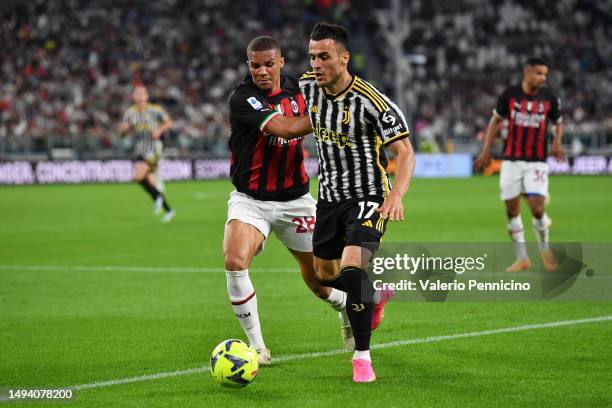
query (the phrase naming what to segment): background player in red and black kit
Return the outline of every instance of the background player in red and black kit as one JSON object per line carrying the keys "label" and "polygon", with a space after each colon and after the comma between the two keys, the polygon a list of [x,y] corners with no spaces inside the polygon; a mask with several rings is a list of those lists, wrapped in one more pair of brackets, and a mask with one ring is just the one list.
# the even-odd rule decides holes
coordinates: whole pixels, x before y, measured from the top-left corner
{"label": "background player in red and black kit", "polygon": [[232,182],[236,189],[230,196],[223,246],[228,292],[233,308],[251,344],[258,352],[260,364],[270,365],[270,353],[264,342],[258,317],[257,298],[247,270],[253,258],[262,249],[271,231],[283,242],[299,264],[304,281],[314,293],[340,312],[343,340],[347,348],[354,348],[354,339],[345,309],[346,293],[322,286],[315,278],[312,253],[312,235],[315,223],[316,203],[309,193],[309,179],[305,171],[302,135],[310,132],[309,120],[304,120],[300,125],[286,119],[305,115],[305,103],[296,80],[280,74],[284,62],[278,41],[271,37],[257,37],[246,47],[250,74],[234,89],[229,98],[231,127],[230,148],[232,153],[230,170]]}
{"label": "background player in red and black kit", "polygon": [[499,97],[487,130],[483,149],[475,163],[476,170],[486,167],[491,162],[491,148],[503,120],[508,120],[508,134],[504,144],[500,180],[501,199],[505,201],[509,233],[515,245],[516,261],[507,268],[507,272],[516,272],[528,269],[531,265],[525,245],[524,230],[520,214],[520,196],[525,195],[533,216],[533,226],[540,245],[540,254],[544,267],[551,271],[555,270],[557,265],[552,253],[548,248],[550,220],[545,211],[546,198],[548,194],[548,143],[547,124],[550,119],[554,124],[554,134],[551,147],[551,155],[560,160],[565,160],[565,152],[561,145],[563,130],[560,99],[545,84],[548,72],[548,64],[540,58],[531,58],[525,62],[522,82],[505,89]]}

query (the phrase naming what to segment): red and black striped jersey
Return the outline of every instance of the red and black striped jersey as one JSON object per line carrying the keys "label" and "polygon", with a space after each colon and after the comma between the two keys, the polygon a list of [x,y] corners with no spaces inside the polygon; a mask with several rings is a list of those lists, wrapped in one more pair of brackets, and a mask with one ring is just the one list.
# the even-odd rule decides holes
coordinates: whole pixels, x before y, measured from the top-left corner
{"label": "red and black striped jersey", "polygon": [[506,88],[498,98],[497,105],[493,111],[494,115],[508,120],[508,132],[505,142],[503,152],[504,160],[517,161],[546,161],[548,156],[548,144],[547,123],[549,119],[554,123],[560,123],[562,120],[560,99],[546,86],[531,94],[526,94],[520,84]]}
{"label": "red and black striped jersey", "polygon": [[286,140],[265,133],[265,126],[274,115],[283,114],[288,117],[305,115],[305,102],[295,79],[281,75],[281,89],[268,95],[256,86],[249,75],[231,93],[229,99],[231,134],[229,142],[231,153],[230,177],[237,190],[259,200],[274,201],[288,201],[300,197],[309,191],[309,179],[304,167],[303,137]]}

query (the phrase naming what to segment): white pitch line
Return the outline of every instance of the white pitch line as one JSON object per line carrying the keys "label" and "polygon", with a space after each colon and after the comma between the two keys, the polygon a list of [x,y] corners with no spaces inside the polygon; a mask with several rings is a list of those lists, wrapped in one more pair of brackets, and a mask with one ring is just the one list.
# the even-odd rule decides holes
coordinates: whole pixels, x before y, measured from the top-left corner
{"label": "white pitch line", "polygon": [[[389,342],[373,345],[371,349],[381,349],[409,345],[427,343],[433,343],[442,341],[499,334],[551,328],[606,321],[612,321],[612,315],[572,320],[567,320],[536,324],[525,325],[480,331],[437,336]],[[114,385],[126,384],[138,382],[207,372],[211,370],[209,366],[195,368],[126,378],[112,380],[95,382],[87,384],[76,385],[69,387],[65,387],[75,390],[80,390],[106,387]],[[307,353],[281,356],[273,359],[275,363],[288,361],[299,360],[336,355],[346,353],[344,349],[339,349],[322,352]]]}
{"label": "white pitch line", "polygon": [[[110,272],[114,271],[121,272],[161,272],[184,273],[215,273],[224,272],[225,268],[195,267],[171,267],[134,266],[116,265],[106,265],[102,266],[90,265],[22,265],[0,264],[0,270],[13,270],[64,271],[104,272]],[[276,268],[256,267],[257,273],[262,272],[287,273],[298,273],[299,269],[281,268]]]}

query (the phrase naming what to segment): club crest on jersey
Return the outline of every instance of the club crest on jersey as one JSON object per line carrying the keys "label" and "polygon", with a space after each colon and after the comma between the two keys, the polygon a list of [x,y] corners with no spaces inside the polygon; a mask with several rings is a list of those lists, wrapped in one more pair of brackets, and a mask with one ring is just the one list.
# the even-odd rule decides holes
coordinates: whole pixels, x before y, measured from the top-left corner
{"label": "club crest on jersey", "polygon": [[543,102],[539,102],[538,111],[538,113],[543,113],[544,111],[544,104]]}
{"label": "club crest on jersey", "polygon": [[291,106],[292,112],[295,116],[296,115],[299,113],[299,109],[298,105],[296,101],[292,99],[291,102]]}
{"label": "club crest on jersey", "polygon": [[318,110],[316,105],[313,105],[310,110],[311,112],[316,114]]}
{"label": "club crest on jersey", "polygon": [[343,110],[342,123],[347,124],[351,123],[350,122],[350,111],[348,107],[345,107]]}
{"label": "club crest on jersey", "polygon": [[258,111],[263,109],[264,107],[264,106],[257,98],[253,97],[249,97],[247,100],[247,101],[253,108],[254,109]]}

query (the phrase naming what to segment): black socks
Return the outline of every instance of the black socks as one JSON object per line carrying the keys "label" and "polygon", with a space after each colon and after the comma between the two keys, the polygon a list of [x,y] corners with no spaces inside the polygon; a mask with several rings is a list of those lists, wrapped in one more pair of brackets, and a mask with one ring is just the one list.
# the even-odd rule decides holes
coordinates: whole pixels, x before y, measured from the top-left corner
{"label": "black socks", "polygon": [[344,266],[340,269],[340,273],[334,280],[319,280],[323,285],[335,288],[347,292],[346,309],[352,328],[356,344],[355,349],[359,351],[369,350],[370,344],[374,289],[368,279],[366,271],[360,266]]}
{"label": "black socks", "polygon": [[161,196],[163,201],[163,203],[162,201],[163,207],[166,212],[170,212],[172,210],[171,209],[162,193],[160,193],[146,178],[139,182],[142,186],[151,196],[154,201],[158,199],[157,198]]}

